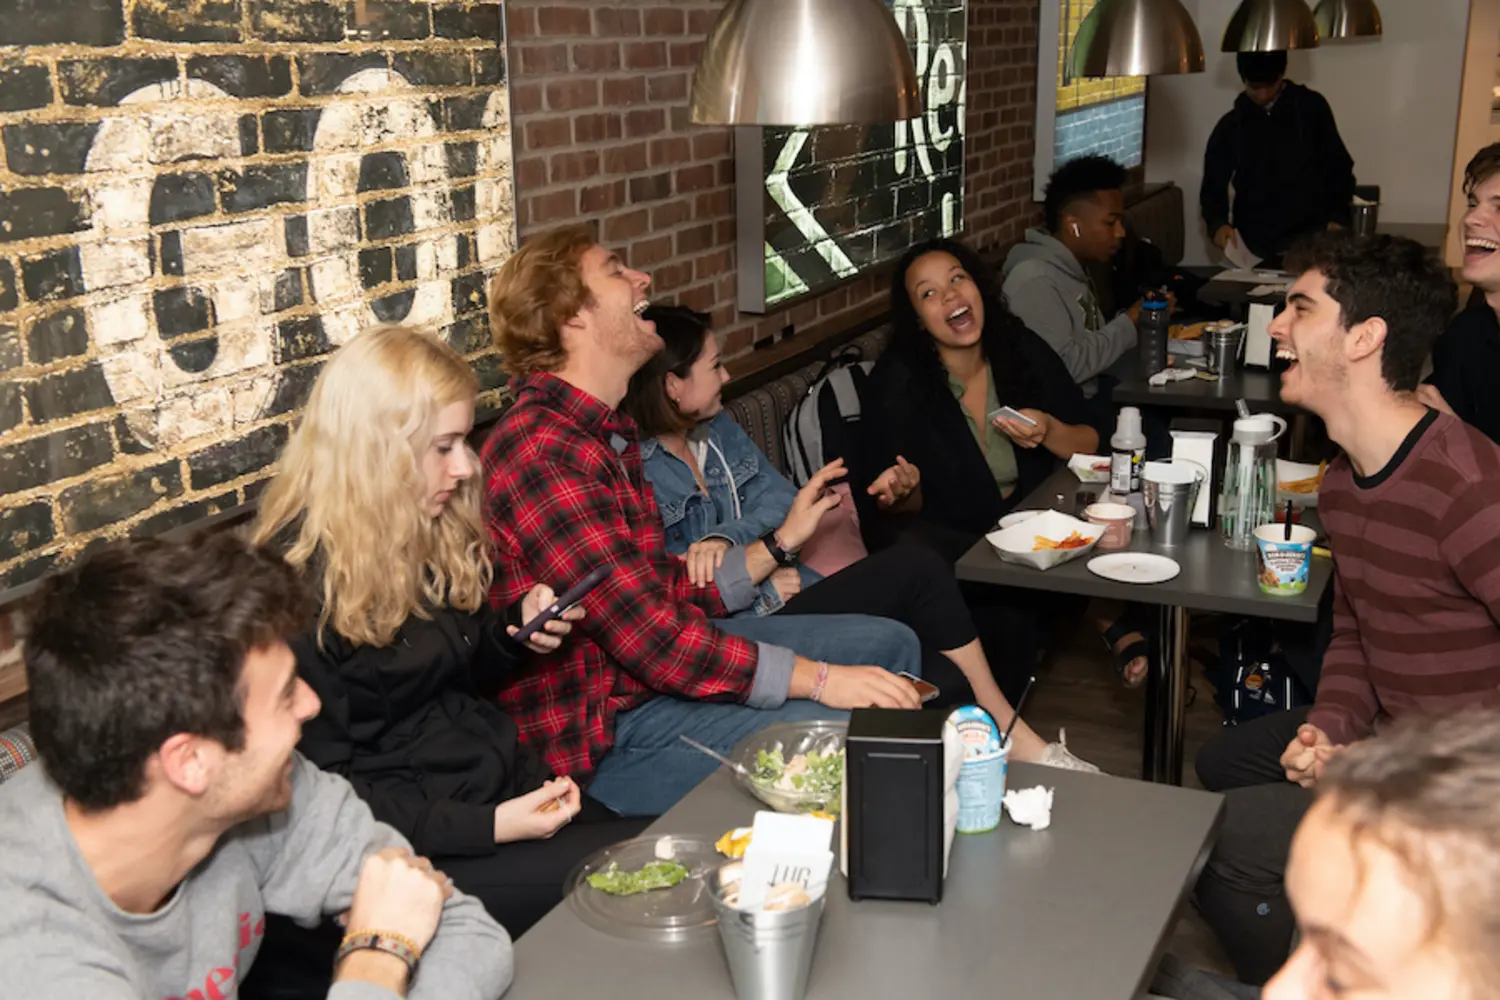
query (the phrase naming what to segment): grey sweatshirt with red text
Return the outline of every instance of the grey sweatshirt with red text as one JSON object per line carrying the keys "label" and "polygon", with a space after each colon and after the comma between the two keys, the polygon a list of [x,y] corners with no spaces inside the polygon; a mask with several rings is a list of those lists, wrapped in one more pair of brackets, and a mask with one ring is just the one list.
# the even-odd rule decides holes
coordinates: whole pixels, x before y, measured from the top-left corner
{"label": "grey sweatshirt with red text", "polygon": [[[106,896],[79,850],[65,819],[62,796],[40,764],[30,765],[0,787],[0,978],[6,998],[88,997],[92,1000],[232,1000],[258,952],[266,913],[282,914],[305,924],[348,909],[364,856],[387,846],[406,846],[399,833],[378,822],[344,779],[321,771],[298,755],[292,774],[293,802],[288,809],[233,827],[154,913],[124,913]],[[439,931],[423,955],[408,994],[414,1000],[495,1000],[509,986],[513,969],[511,940],[474,898],[455,892],[445,905]],[[394,1000],[396,995],[371,983],[335,982],[328,1000]]]}

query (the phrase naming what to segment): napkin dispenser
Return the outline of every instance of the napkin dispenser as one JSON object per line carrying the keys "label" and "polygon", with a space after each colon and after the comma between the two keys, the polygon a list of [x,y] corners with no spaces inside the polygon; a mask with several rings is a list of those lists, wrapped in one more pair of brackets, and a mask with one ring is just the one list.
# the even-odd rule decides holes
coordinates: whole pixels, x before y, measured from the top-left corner
{"label": "napkin dispenser", "polygon": [[1244,363],[1248,366],[1264,369],[1270,368],[1273,354],[1272,341],[1268,329],[1276,311],[1273,305],[1256,302],[1249,305],[1245,346]]}
{"label": "napkin dispenser", "polygon": [[851,714],[846,744],[845,800],[843,817],[844,861],[850,899],[869,898],[919,900],[935,904],[941,901],[947,859],[957,818],[956,780],[962,760],[956,732],[945,742],[946,710],[906,711],[882,709],[855,709]]}

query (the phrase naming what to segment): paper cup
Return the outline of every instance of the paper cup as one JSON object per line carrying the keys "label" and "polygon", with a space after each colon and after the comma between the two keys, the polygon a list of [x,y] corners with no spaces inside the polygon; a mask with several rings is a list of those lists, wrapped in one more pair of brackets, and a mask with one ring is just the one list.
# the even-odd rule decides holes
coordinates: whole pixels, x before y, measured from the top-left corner
{"label": "paper cup", "polygon": [[1298,525],[1292,526],[1290,542],[1286,537],[1286,527],[1282,524],[1267,524],[1256,528],[1254,533],[1258,552],[1258,582],[1263,593],[1274,596],[1297,596],[1306,591],[1316,533],[1310,528]]}
{"label": "paper cup", "polygon": [[1090,523],[1103,526],[1106,530],[1095,546],[1100,550],[1115,550],[1127,547],[1131,542],[1135,512],[1133,508],[1125,504],[1111,503],[1095,503],[1085,508],[1084,517]]}
{"label": "paper cup", "polygon": [[998,752],[971,759],[966,759],[961,768],[957,783],[959,798],[959,808],[956,830],[960,833],[982,833],[995,829],[999,824],[1006,785],[1009,744],[1005,743]]}

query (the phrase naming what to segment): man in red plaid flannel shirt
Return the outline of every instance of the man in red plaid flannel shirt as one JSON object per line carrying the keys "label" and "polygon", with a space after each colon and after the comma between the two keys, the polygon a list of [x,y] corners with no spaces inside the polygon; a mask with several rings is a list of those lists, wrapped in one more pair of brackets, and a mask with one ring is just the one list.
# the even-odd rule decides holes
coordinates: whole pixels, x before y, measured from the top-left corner
{"label": "man in red plaid flannel shirt", "polygon": [[730,555],[714,589],[693,587],[683,562],[667,552],[660,517],[643,471],[635,424],[616,410],[633,373],[663,346],[651,322],[642,319],[650,279],[595,242],[586,228],[571,227],[538,236],[505,262],[490,289],[491,320],[517,399],[485,444],[486,516],[496,547],[492,604],[503,609],[538,580],[553,581],[560,590],[603,563],[614,570],[583,602],[588,614],[560,653],[537,661],[505,686],[498,698],[555,773],[590,779],[589,794],[624,814],[650,814],[671,805],[716,766],[678,741],[683,732],[725,752],[741,737],[776,721],[842,717],[842,710],[862,706],[919,708],[914,688],[881,666],[832,666],[767,641],[749,641],[724,629],[755,634],[805,636],[798,648],[814,656],[834,638],[847,653],[906,644],[899,664],[877,659],[883,666],[909,668],[917,663],[916,637],[898,623],[858,615],[864,646],[831,628],[842,616],[828,616],[820,637],[816,615],[789,621],[758,619],[716,627],[711,622],[754,600],[741,548],[737,574]]}

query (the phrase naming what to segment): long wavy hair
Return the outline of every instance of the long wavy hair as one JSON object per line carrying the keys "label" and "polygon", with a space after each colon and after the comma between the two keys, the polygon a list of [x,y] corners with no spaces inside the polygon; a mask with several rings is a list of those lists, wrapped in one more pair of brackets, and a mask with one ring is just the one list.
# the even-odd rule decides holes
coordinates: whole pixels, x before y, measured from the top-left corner
{"label": "long wavy hair", "polygon": [[974,281],[980,292],[984,311],[984,324],[981,336],[981,353],[990,366],[997,392],[1003,398],[1012,398],[1015,390],[1027,383],[1030,373],[1023,357],[1011,346],[1017,337],[1034,336],[1010,310],[993,269],[965,244],[945,237],[915,244],[903,255],[893,273],[890,301],[893,333],[889,350],[897,352],[933,386],[946,388],[946,375],[933,337],[924,327],[905,285],[906,275],[917,260],[930,253],[943,252],[953,256]]}
{"label": "long wavy hair", "polygon": [[321,587],[319,642],[327,625],[356,645],[388,645],[409,616],[427,617],[431,608],[447,605],[472,612],[484,602],[492,574],[491,555],[480,508],[481,477],[473,476],[459,485],[438,517],[430,517],[421,506],[427,488],[420,461],[431,441],[438,412],[453,403],[473,401],[478,382],[464,358],[433,336],[406,326],[383,326],[361,333],[334,354],[318,377],[298,427],[286,447],[251,530],[253,542],[283,547],[286,560]]}

